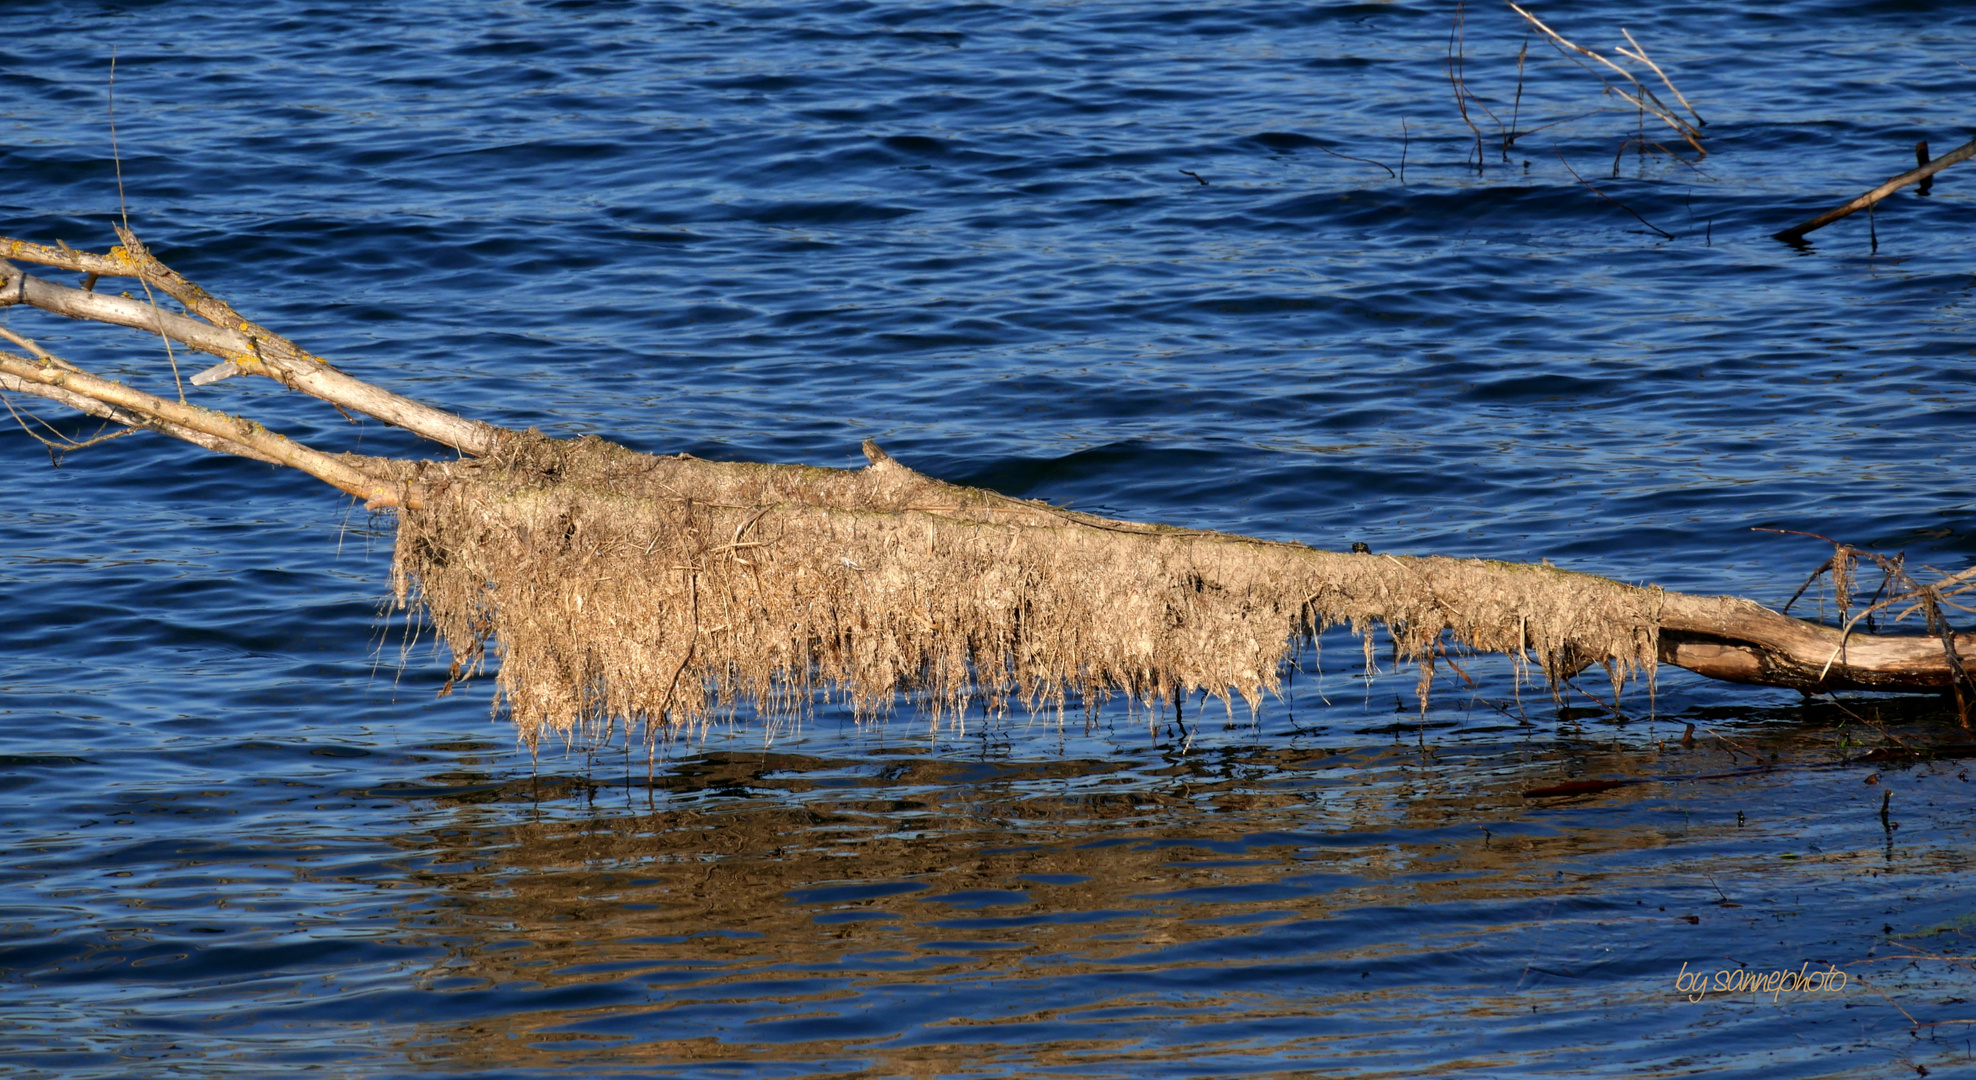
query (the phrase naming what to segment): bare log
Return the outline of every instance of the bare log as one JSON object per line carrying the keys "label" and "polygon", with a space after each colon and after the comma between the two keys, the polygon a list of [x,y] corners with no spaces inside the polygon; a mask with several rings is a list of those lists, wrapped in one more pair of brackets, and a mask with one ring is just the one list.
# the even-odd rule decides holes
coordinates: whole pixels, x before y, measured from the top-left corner
{"label": "bare log", "polygon": [[[1943,169],[1976,155],[1976,139],[1896,177],[1838,207],[1814,217],[1796,226],[1773,234],[1775,239],[1791,243],[1800,242],[1809,233],[1875,204],[1905,186],[1928,180]],[[1925,157],[1927,147],[1924,142],[1917,147],[1917,157]]]}
{"label": "bare log", "polygon": [[[1939,638],[1929,634],[1893,635],[1843,632],[1839,629],[1787,616],[1744,598],[1667,593],[1661,615],[1660,658],[1664,661],[1722,681],[1822,692],[1838,690],[1871,690],[1905,692],[1951,692],[1956,679]],[[1976,634],[1957,634],[1955,638],[1957,656],[1967,656],[1976,645]],[[1964,671],[1976,675],[1976,664],[1964,663]]]}
{"label": "bare log", "polygon": [[[0,386],[223,451],[290,466],[399,515],[393,578],[400,601],[422,608],[455,653],[458,674],[498,655],[500,687],[525,734],[617,723],[667,731],[747,699],[766,713],[799,708],[817,686],[836,686],[863,712],[884,712],[903,690],[939,712],[977,701],[1050,708],[1119,691],[1152,704],[1199,691],[1254,704],[1277,690],[1282,663],[1328,626],[1384,627],[1397,653],[1422,665],[1422,693],[1450,644],[1511,655],[1556,682],[1603,663],[1616,683],[1666,662],[1726,682],[1806,690],[1950,691],[1976,673],[1976,635],[1857,633],[1789,617],[1742,598],[1677,594],[1551,567],[1438,557],[1332,553],[1297,544],[1096,517],[923,477],[867,443],[870,466],[856,471],[653,457],[593,438],[562,440],[485,425],[423,405],[446,431],[485,433],[482,457],[430,462],[322,453],[234,416],[167,399],[89,373],[36,349],[35,358],[0,352]],[[0,295],[70,317],[115,323],[228,348],[238,334],[265,351],[269,336],[209,298],[199,303],[207,324],[12,272],[0,280]],[[403,415],[397,395],[339,391],[330,401],[372,415]],[[199,298],[147,255],[107,263]],[[67,268],[95,274],[109,257],[47,248]]]}

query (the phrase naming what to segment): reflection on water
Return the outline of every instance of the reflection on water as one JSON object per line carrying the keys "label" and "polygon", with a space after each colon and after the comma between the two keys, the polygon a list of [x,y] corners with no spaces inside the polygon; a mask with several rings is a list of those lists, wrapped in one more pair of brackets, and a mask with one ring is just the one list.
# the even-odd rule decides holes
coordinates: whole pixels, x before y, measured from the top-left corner
{"label": "reflection on water", "polygon": [[[1924,1022],[1963,1015],[1941,1001],[1969,973],[1941,960],[1896,974],[1875,968],[1879,900],[1889,885],[1928,892],[1944,930],[1925,942],[1937,954],[1967,948],[1967,772],[1954,759],[1902,766],[1842,764],[1831,727],[1845,717],[1828,708],[1769,724],[1729,724],[1684,747],[1685,724],[1660,722],[1658,746],[1588,728],[1479,723],[1424,738],[1299,741],[1241,729],[1181,752],[1185,732],[1066,732],[1064,755],[1035,758],[993,742],[901,744],[871,733],[838,742],[857,755],[817,756],[794,749],[711,749],[668,762],[649,784],[640,761],[615,775],[608,762],[450,799],[455,827],[401,840],[434,864],[411,877],[438,898],[414,923],[447,950],[419,975],[451,1003],[402,1038],[414,1059],[456,1067],[705,1067],[772,1061],[808,1069],[970,1075],[1107,1066],[1121,1071],[1248,1072],[1323,1062],[1371,1071],[1527,1069],[1538,1055],[1583,1071],[1627,1074],[1638,1061],[1798,1054],[1786,1033],[1837,1023],[1844,1042],[1906,1037],[1900,1006]],[[1717,968],[1841,967],[1856,981],[1853,994],[1677,1008],[1671,985],[1684,965]],[[1638,781],[1587,797],[1531,800],[1522,793],[1572,775]],[[1900,791],[1898,844],[1874,814],[1884,790]],[[1834,1066],[1823,1043],[1785,1074]],[[505,824],[495,806],[521,803],[539,820]],[[1858,996],[1890,974],[1889,1001]]]}
{"label": "reflection on water", "polygon": [[[1411,687],[1411,673],[1331,682],[1329,707],[1312,678],[1256,719],[1099,711],[1088,718],[981,718],[931,731],[904,718],[860,728],[829,708],[771,740],[746,723],[673,748],[652,764],[618,746],[529,756],[509,743],[459,738],[411,745],[335,729],[244,741],[186,726],[164,762],[108,746],[93,756],[21,755],[2,762],[13,791],[77,820],[9,861],[4,887],[45,900],[0,926],[15,1061],[31,1075],[126,1075],[177,1063],[253,1073],[279,1061],[360,1072],[566,1070],[600,1074],[1173,1075],[1318,1072],[1629,1075],[1666,1061],[1823,1076],[1910,1061],[1939,1069],[1968,1059],[1954,1037],[1970,1014],[1970,747],[1944,738],[1940,703],[1854,700],[1769,709],[1708,705],[1704,687],[1664,686],[1659,716],[1517,704],[1506,662],[1469,663],[1480,684],[1423,713],[1371,711]],[[1796,969],[1846,971],[1845,993],[1725,993],[1691,1004],[1674,987],[1682,972]],[[406,672],[422,699],[444,674]]]}

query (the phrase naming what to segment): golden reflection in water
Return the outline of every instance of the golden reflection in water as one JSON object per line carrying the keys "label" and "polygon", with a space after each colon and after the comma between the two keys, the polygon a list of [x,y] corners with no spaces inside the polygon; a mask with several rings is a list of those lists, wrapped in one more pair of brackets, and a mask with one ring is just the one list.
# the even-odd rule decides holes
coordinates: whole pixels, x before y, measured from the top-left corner
{"label": "golden reflection in water", "polygon": [[[716,752],[671,764],[650,789],[596,767],[587,778],[561,777],[561,798],[531,807],[528,781],[457,806],[455,828],[403,841],[432,858],[415,879],[445,899],[417,912],[418,932],[449,947],[424,976],[428,988],[505,997],[473,1006],[471,1022],[427,1021],[405,1048],[414,1058],[452,1068],[610,1067],[773,1061],[902,1075],[974,1074],[1137,1061],[1338,1060],[1359,1056],[1375,1076],[1415,1033],[1583,1024],[1588,985],[1606,1013],[1665,1015],[1667,995],[1638,972],[1604,975],[1598,950],[1694,952],[1676,933],[1732,933],[1743,911],[1698,909],[1698,892],[1668,909],[1665,882],[1707,889],[1684,865],[1690,849],[1731,867],[1749,833],[1734,817],[1742,805],[1812,815],[1835,755],[1824,733],[1782,726],[1688,746],[1554,737],[1435,748],[1403,742],[1327,748],[1228,746],[1189,755],[973,761],[890,749],[843,756]],[[1865,843],[1791,863],[1793,874],[1847,873],[1882,856]],[[1522,793],[1575,775],[1636,782],[1575,798],[1530,800]],[[1908,871],[1951,873],[1936,852],[1914,852]],[[1483,1069],[1512,1059],[1478,1051],[1459,1061]]]}

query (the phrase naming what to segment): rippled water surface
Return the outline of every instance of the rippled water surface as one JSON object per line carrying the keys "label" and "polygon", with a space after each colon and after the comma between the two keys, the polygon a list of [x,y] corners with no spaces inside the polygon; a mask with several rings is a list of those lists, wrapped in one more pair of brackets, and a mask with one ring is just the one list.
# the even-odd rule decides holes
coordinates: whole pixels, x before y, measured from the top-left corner
{"label": "rippled water surface", "polygon": [[[1751,528],[1808,529],[1956,570],[1971,557],[1975,165],[1786,247],[1768,235],[1965,140],[1976,10],[1959,3],[1539,4],[1560,31],[1602,49],[1631,29],[1708,121],[1702,160],[1536,40],[1506,7],[1471,4],[1460,41],[1480,155],[1448,81],[1453,4],[1047,3],[14,3],[7,4],[0,233],[102,250],[118,210],[109,89],[131,223],[174,267],[365,379],[492,421],[711,457],[853,465],[864,436],[927,473],[1101,512],[1379,551],[1491,555],[1781,603],[1826,552],[1816,541]],[[744,716],[647,764],[621,747],[521,748],[482,691],[437,698],[446,663],[384,614],[391,526],[305,478],[140,435],[62,461],[12,426],[0,438],[0,1068],[21,1076],[320,1075],[1639,1075],[1886,1076],[1971,1069],[1972,791],[1959,759],[1903,764],[1873,747],[1962,739],[1942,705],[1725,688],[1670,670],[1610,710],[1579,691],[1560,705],[1486,658],[1419,712],[1409,670],[1364,677],[1352,640],[1333,640],[1262,713],[1128,711],[859,725],[832,708],[771,732]],[[239,378],[194,394],[327,448],[429,454],[412,438]],[[7,308],[6,326],[147,387],[169,387],[167,359],[135,337]],[[1834,991],[1681,993],[1683,972],[1844,971]],[[1624,784],[1552,799],[1524,793],[1590,777]]]}

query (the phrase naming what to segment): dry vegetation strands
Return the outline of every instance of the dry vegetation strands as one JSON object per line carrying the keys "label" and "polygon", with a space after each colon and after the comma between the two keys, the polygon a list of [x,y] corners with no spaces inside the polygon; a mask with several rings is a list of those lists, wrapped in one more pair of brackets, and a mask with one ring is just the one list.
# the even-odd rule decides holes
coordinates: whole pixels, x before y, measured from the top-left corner
{"label": "dry vegetation strands", "polygon": [[841,691],[861,715],[885,714],[901,691],[913,692],[934,716],[968,707],[1062,709],[1075,694],[1093,702],[1118,691],[1151,706],[1199,691],[1259,706],[1295,644],[1330,626],[1386,627],[1400,656],[1431,664],[1446,634],[1475,649],[1521,654],[1527,645],[1553,677],[1603,659],[1622,675],[1654,664],[1659,593],[1555,569],[1450,559],[1333,554],[1298,545],[1093,518],[928,479],[866,444],[872,466],[855,472],[648,457],[594,438],[566,442],[528,435],[494,458],[417,469],[432,494],[401,517],[396,563],[398,596],[423,606],[456,654],[473,663],[498,641],[501,686],[524,731],[565,730],[574,723],[689,723],[744,701],[766,714],[802,711],[819,685]]}
{"label": "dry vegetation strands", "polygon": [[[10,334],[31,356],[0,352],[0,387],[243,456],[292,466],[399,515],[393,579],[399,602],[424,612],[455,655],[456,677],[496,664],[500,691],[526,738],[639,730],[656,738],[744,704],[770,718],[803,713],[822,691],[842,694],[862,716],[884,715],[905,692],[936,717],[972,707],[1058,709],[1120,693],[1153,707],[1199,691],[1254,707],[1273,692],[1291,652],[1332,625],[1359,631],[1370,659],[1373,630],[1383,627],[1398,658],[1420,663],[1422,695],[1450,645],[1508,654],[1541,670],[1553,685],[1597,663],[1619,684],[1666,661],[1727,681],[1808,689],[1944,690],[1967,684],[1963,656],[1976,657],[1976,639],[1930,622],[1934,635],[1867,635],[1791,618],[1742,599],[1677,595],[1541,565],[1320,551],[1303,545],[1106,519],[928,479],[866,444],[869,467],[853,471],[644,455],[593,437],[562,441],[461,418],[362,383],[237,314],[152,258],[128,233],[109,257],[0,239],[0,252],[82,273],[138,276],[206,321],[155,311],[101,310],[0,260],[0,301],[161,333],[347,409],[385,419],[467,455],[453,460],[420,461],[320,453],[251,422],[99,378]],[[1883,601],[1937,609],[1966,584],[1953,577]]]}

